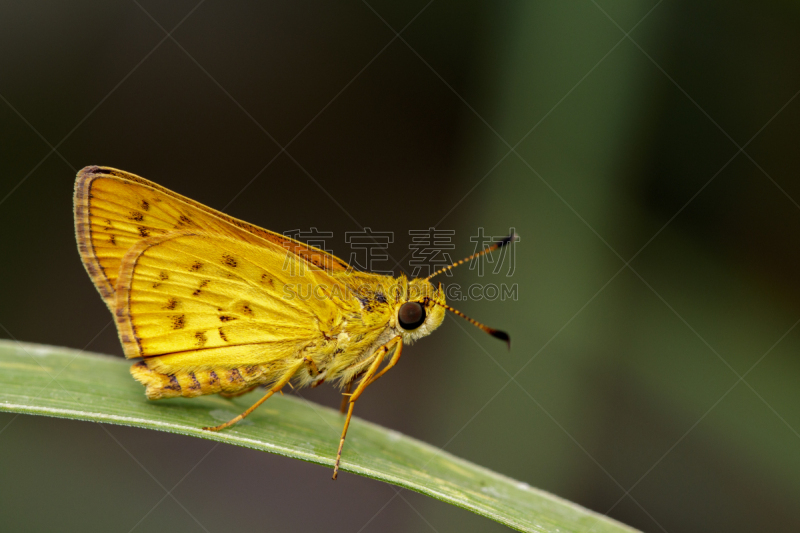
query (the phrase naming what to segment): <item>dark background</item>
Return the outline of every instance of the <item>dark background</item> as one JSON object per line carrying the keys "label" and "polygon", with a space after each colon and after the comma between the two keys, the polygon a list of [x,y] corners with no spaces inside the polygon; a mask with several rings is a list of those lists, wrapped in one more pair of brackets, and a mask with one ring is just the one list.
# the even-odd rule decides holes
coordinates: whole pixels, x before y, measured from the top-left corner
{"label": "dark background", "polygon": [[[335,233],[329,248],[348,259],[344,233],[365,227],[396,233],[389,252],[398,261],[408,253],[409,229],[455,229],[453,258],[471,253],[477,227],[498,235],[515,226],[520,235],[514,275],[482,278],[462,267],[450,281],[518,283],[519,301],[459,301],[463,312],[512,333],[513,351],[463,322],[448,319],[436,334],[407,350],[401,363],[361,400],[356,414],[650,532],[797,531],[800,527],[800,336],[799,169],[800,9],[795,2],[484,2],[176,2],[3,2],[0,11],[0,337],[122,355],[110,316],[80,264],[73,233],[71,192],[76,171],[87,164],[109,165],[135,173],[220,210],[275,231],[313,227]],[[109,425],[110,436],[92,423],[3,414],[0,418],[0,522],[6,531],[502,531],[504,527],[460,509],[352,474],[332,483],[325,468],[253,451],[172,435]],[[339,403],[335,389],[324,387],[300,393],[327,406]],[[408,256],[394,269],[409,271]]]}

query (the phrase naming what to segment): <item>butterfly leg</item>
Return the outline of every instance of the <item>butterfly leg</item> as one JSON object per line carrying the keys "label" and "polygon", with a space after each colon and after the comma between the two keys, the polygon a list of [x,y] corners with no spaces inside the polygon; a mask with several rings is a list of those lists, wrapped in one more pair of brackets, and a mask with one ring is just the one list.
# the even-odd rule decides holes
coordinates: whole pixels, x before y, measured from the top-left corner
{"label": "butterfly leg", "polygon": [[387,365],[378,373],[373,377],[371,379],[369,383],[370,385],[376,381],[397,363],[402,353],[403,343],[401,341],[397,343],[397,347],[391,359]]}
{"label": "butterfly leg", "polygon": [[347,406],[348,404],[349,398],[355,378],[348,382],[345,389],[340,407],[340,413],[344,415],[347,410]]}
{"label": "butterfly leg", "polygon": [[338,471],[343,447],[345,439],[347,433],[354,408],[355,402],[364,390],[370,383],[391,346],[399,341],[402,342],[401,337],[394,337],[375,352],[374,359],[355,391],[349,398],[349,406],[338,449],[332,479],[336,479],[338,475]]}
{"label": "butterfly leg", "polygon": [[258,407],[275,393],[280,391],[291,379],[299,368],[304,362],[301,360],[300,364],[286,372],[285,376],[278,381],[274,386],[270,388],[266,395],[260,399],[243,413],[227,422],[217,426],[203,428],[204,430],[213,431],[218,431],[226,428],[240,421],[250,414]]}

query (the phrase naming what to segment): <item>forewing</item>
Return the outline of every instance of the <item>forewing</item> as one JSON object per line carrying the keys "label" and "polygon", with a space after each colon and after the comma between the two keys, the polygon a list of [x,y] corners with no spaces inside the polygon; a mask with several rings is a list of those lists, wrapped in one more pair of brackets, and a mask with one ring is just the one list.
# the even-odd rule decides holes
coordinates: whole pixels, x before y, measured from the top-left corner
{"label": "forewing", "polygon": [[265,363],[297,354],[303,347],[319,339],[337,323],[341,313],[338,298],[300,298],[295,287],[302,285],[323,287],[326,292],[337,292],[343,289],[323,271],[301,268],[301,261],[277,245],[257,246],[226,238],[186,230],[140,241],[122,259],[117,286],[115,314],[126,357],[158,358],[162,370],[191,368],[234,367]]}
{"label": "forewing", "polygon": [[81,170],[76,178],[74,201],[76,232],[79,250],[86,269],[109,307],[114,309],[116,284],[123,258],[130,249],[147,239],[177,231],[192,230],[224,237],[262,247],[277,246],[305,260],[310,267],[328,271],[345,271],[350,267],[337,257],[284,236],[246,223],[180,195],[138,176],[108,167],[91,166]]}

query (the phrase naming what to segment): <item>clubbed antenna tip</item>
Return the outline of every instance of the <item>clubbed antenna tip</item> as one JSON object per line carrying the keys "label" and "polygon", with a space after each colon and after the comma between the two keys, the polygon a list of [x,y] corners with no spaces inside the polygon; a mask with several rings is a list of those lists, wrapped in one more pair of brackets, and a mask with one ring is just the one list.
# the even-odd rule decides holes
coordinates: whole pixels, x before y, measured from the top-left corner
{"label": "clubbed antenna tip", "polygon": [[498,330],[493,330],[491,331],[487,331],[490,335],[498,339],[505,341],[510,352],[511,345],[510,336],[505,332]]}
{"label": "clubbed antenna tip", "polygon": [[508,244],[517,240],[517,236],[515,232],[512,232],[511,234],[500,241],[496,244],[497,248],[500,248]]}

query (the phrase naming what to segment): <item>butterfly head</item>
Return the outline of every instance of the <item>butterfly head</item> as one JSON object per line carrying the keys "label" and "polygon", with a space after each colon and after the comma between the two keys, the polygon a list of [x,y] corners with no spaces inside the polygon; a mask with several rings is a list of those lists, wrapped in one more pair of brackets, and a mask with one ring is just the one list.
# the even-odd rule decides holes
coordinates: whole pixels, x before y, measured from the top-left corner
{"label": "butterfly head", "polygon": [[403,337],[404,342],[408,343],[428,335],[441,325],[446,312],[444,291],[440,284],[436,288],[430,281],[423,279],[408,280],[407,290],[404,297],[398,299],[395,308],[395,328]]}

